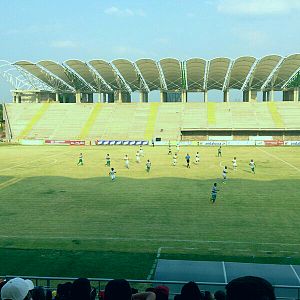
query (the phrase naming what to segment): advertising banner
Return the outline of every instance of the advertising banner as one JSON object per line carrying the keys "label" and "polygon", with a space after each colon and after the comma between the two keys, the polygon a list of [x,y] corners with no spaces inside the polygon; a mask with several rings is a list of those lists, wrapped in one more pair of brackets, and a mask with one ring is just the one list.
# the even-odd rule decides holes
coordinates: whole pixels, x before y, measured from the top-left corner
{"label": "advertising banner", "polygon": [[69,140],[45,140],[45,144],[58,145],[67,145],[69,144]]}
{"label": "advertising banner", "polygon": [[150,143],[147,141],[139,141],[131,140],[127,141],[121,140],[97,140],[96,143],[98,145],[147,145]]}
{"label": "advertising banner", "polygon": [[256,142],[255,144],[255,141],[227,141],[227,146],[255,146]]}
{"label": "advertising banner", "polygon": [[286,146],[300,146],[300,141],[285,141],[284,144]]}
{"label": "advertising banner", "polygon": [[206,146],[225,146],[227,145],[226,141],[202,141],[198,143],[201,145]]}
{"label": "advertising banner", "polygon": [[284,141],[280,140],[265,140],[264,142],[265,146],[282,146],[284,145]]}
{"label": "advertising banner", "polygon": [[85,145],[85,141],[75,140],[70,140],[69,143],[71,145],[81,145],[79,146],[84,145]]}

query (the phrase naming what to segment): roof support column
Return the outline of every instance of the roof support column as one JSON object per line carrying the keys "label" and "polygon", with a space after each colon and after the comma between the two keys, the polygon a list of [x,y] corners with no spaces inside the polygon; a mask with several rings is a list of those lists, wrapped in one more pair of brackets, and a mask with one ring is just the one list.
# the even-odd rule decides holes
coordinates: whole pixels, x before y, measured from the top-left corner
{"label": "roof support column", "polygon": [[140,102],[148,102],[148,93],[146,92],[140,92]]}
{"label": "roof support column", "polygon": [[80,92],[76,92],[75,96],[76,102],[77,103],[81,103],[81,96],[82,96]]}
{"label": "roof support column", "polygon": [[251,98],[251,91],[250,90],[246,90],[244,91],[243,92],[243,102],[249,102]]}
{"label": "roof support column", "polygon": [[122,92],[121,91],[117,91],[117,97],[116,102],[118,103],[122,103]]}
{"label": "roof support column", "polygon": [[160,102],[166,102],[166,92],[162,91],[160,91]]}
{"label": "roof support column", "polygon": [[67,95],[63,94],[63,103],[66,103],[66,96]]}
{"label": "roof support column", "polygon": [[187,91],[186,90],[182,90],[181,97],[181,102],[186,103],[187,101]]}
{"label": "roof support column", "polygon": [[40,100],[39,97],[39,93],[35,93],[35,97],[36,103],[37,103],[41,102],[38,100]]}
{"label": "roof support column", "polygon": [[257,100],[257,91],[251,90],[250,91],[250,101],[252,102],[256,102]]}
{"label": "roof support column", "polygon": [[203,101],[204,103],[208,101],[208,93],[209,92],[205,91],[203,93]]}
{"label": "roof support column", "polygon": [[54,96],[56,96],[55,101],[58,102],[59,102],[59,93],[55,93],[57,94]]}
{"label": "roof support column", "polygon": [[267,100],[267,91],[263,91],[263,102],[266,102]]}
{"label": "roof support column", "polygon": [[223,95],[223,102],[229,102],[229,90],[224,90]]}
{"label": "roof support column", "polygon": [[274,90],[273,89],[269,91],[267,93],[267,101],[274,101]]}
{"label": "roof support column", "polygon": [[105,93],[100,93],[99,95],[100,101],[98,102],[106,103],[107,101],[107,94]]}
{"label": "roof support column", "polygon": [[299,88],[297,87],[293,89],[295,90],[293,91],[294,95],[293,94],[294,102],[300,101],[299,100]]}

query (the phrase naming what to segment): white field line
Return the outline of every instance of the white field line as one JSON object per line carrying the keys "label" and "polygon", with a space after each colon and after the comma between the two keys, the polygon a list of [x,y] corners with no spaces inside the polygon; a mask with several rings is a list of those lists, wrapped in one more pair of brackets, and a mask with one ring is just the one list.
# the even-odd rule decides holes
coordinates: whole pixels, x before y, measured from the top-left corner
{"label": "white field line", "polygon": [[147,280],[150,280],[153,275],[155,270],[157,266],[158,260],[159,259],[161,255],[162,249],[176,249],[176,248],[180,249],[189,250],[194,250],[199,248],[180,247],[159,247],[157,251],[157,254],[155,259],[148,276],[147,275]]}
{"label": "white field line", "polygon": [[293,168],[299,172],[300,172],[300,169],[299,168],[284,160],[275,155],[268,152],[258,147],[256,147],[257,149],[270,156],[284,163]]}
{"label": "white field line", "polygon": [[[219,241],[215,240],[201,240],[179,239],[173,239],[151,238],[141,238],[119,237],[89,237],[67,236],[48,236],[26,235],[0,235],[0,239],[14,238],[17,239],[21,238],[24,239],[46,239],[59,240],[63,239],[68,240],[78,239],[83,240],[99,241],[103,240],[107,241],[111,240],[112,241],[125,241],[148,242],[168,242],[187,243],[210,244],[208,243],[217,244],[225,244],[246,245],[253,245],[288,246],[300,246],[300,243],[293,243],[259,242],[255,242],[257,243],[252,242],[242,241],[220,240]],[[193,248],[184,248],[187,249],[195,249]],[[175,247],[168,247],[171,248],[177,248]],[[162,248],[168,248],[167,246]],[[178,247],[181,248],[183,247]]]}
{"label": "white field line", "polygon": [[227,279],[227,275],[224,261],[223,260],[222,264],[224,276],[225,283],[227,284],[228,283]]}
{"label": "white field line", "polygon": [[290,265],[291,268],[299,282],[300,284],[300,279],[296,271],[292,265]]}
{"label": "white field line", "polygon": [[[67,153],[69,151],[63,151],[65,152],[58,153],[48,156],[39,158],[34,160],[29,160],[31,161],[21,163],[10,167],[5,167],[7,168],[0,169],[0,172],[13,169],[18,167],[20,166],[24,166],[25,164],[25,166],[29,164],[33,164],[31,163],[36,162],[46,158],[46,159],[59,156],[60,155]],[[33,168],[35,168],[34,166]]]}
{"label": "white field line", "polygon": [[161,248],[158,248],[157,254],[151,269],[149,275],[147,276],[147,280],[150,280],[156,268],[158,261],[159,258],[163,247],[159,247]]}

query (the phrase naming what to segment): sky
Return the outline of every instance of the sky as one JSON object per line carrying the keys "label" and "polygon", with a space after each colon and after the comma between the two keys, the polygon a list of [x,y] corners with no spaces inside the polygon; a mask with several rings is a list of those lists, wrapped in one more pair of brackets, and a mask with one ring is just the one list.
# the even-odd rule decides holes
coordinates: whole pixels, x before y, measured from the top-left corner
{"label": "sky", "polygon": [[[219,56],[233,58],[245,55],[251,55],[258,58],[268,54],[276,54],[285,55],[300,53],[300,36],[299,32],[300,24],[300,0],[127,0],[106,1],[100,0],[0,0],[1,7],[0,14],[0,60],[12,62],[19,60],[28,60],[34,62],[44,59],[48,59],[60,62],[70,59],[81,59],[85,61],[98,58],[110,61],[119,58],[134,60],[141,58],[150,58],[158,60],[167,57],[173,57],[182,60],[194,57],[209,59]],[[0,100],[9,101],[11,86],[0,77]]]}

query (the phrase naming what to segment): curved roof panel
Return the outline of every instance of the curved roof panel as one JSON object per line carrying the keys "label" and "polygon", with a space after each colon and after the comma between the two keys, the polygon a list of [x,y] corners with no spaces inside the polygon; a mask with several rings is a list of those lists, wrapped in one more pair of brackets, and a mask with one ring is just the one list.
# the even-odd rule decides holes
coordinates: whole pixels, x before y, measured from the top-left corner
{"label": "curved roof panel", "polygon": [[172,58],[168,58],[160,60],[160,64],[165,80],[167,87],[167,89],[171,91],[184,89],[183,88],[183,81],[181,67],[180,61],[176,59]]}
{"label": "curved roof panel", "polygon": [[72,86],[73,86],[73,83],[67,75],[65,68],[59,64],[53,61],[47,60],[43,60],[45,61],[41,61],[37,63],[42,66],[49,71],[68,84]]}
{"label": "curved roof panel", "polygon": [[216,89],[222,90],[227,72],[229,67],[230,61],[230,59],[226,58],[215,58],[210,61],[207,79],[207,90]]}
{"label": "curved roof panel", "polygon": [[121,88],[122,86],[122,84],[118,77],[118,76],[113,68],[110,63],[107,62],[103,60],[100,60],[96,59],[98,60],[93,60],[89,61],[89,64],[96,70],[109,86],[110,86],[115,90],[117,90]]}
{"label": "curved roof panel", "polygon": [[95,81],[90,69],[87,65],[87,64],[79,60],[68,60],[64,63],[67,65],[72,69],[79,75],[81,76],[83,80],[84,80],[95,89],[98,90],[99,88],[99,87],[96,81]]}
{"label": "curved roof panel", "polygon": [[124,59],[117,59],[113,61],[112,62],[122,76],[125,81],[132,91],[140,90],[141,88],[141,84],[140,79],[133,63],[128,60]]}
{"label": "curved roof panel", "polygon": [[203,91],[205,73],[206,63],[207,62],[203,59],[199,58],[193,58],[186,61],[186,71],[188,91]]}
{"label": "curved roof panel", "polygon": [[137,61],[136,60],[136,64],[145,81],[148,86],[150,90],[160,90],[162,85],[161,82],[159,70],[155,61],[151,59],[141,59]]}
{"label": "curved roof panel", "polygon": [[40,80],[49,86],[53,88],[55,88],[55,86],[53,86],[53,82],[51,81],[49,76],[47,76],[45,72],[38,66],[36,64],[29,61],[18,61],[13,64],[22,68]]}
{"label": "curved roof panel", "polygon": [[244,56],[236,59],[233,64],[230,74],[230,80],[229,78],[228,88],[237,89],[241,89],[253,65],[256,60],[256,58],[249,56]]}
{"label": "curved roof panel", "polygon": [[280,61],[282,57],[278,55],[269,55],[260,59],[257,64],[254,70],[249,83],[249,88],[256,90],[260,90],[265,81],[266,81],[274,69]]}
{"label": "curved roof panel", "polygon": [[277,89],[281,89],[281,88],[289,79],[300,67],[300,54],[295,54],[289,56],[285,58],[279,68],[274,77],[273,84],[273,88]]}

